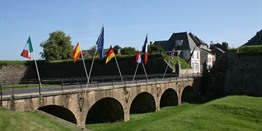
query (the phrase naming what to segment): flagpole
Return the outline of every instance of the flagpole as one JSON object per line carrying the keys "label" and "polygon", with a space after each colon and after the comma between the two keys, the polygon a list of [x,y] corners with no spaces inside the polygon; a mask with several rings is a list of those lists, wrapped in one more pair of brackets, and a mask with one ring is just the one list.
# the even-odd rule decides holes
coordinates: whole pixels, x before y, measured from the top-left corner
{"label": "flagpole", "polygon": [[143,68],[146,76],[147,81],[148,79],[147,73],[144,65],[143,63],[142,63]]}
{"label": "flagpole", "polygon": [[37,63],[35,59],[35,52],[34,55],[34,61],[37,73],[39,84],[39,95],[41,95],[41,87],[42,89],[41,81],[38,68]]}
{"label": "flagpole", "polygon": [[123,79],[121,72],[119,67],[118,62],[116,58],[116,56],[114,56],[115,58],[118,69],[122,82],[124,82]]}
{"label": "flagpole", "polygon": [[134,75],[132,81],[132,85],[135,78],[139,64],[138,62],[137,64]]}
{"label": "flagpole", "polygon": [[97,52],[97,48],[96,48],[93,58],[90,69],[89,73],[88,82],[89,84],[90,78],[92,71],[93,66],[95,57]]}
{"label": "flagpole", "polygon": [[85,72],[87,79],[86,89],[87,91],[87,87],[89,83],[89,78],[86,67],[84,60],[83,54],[81,49],[81,55],[83,64],[85,71]]}
{"label": "flagpole", "polygon": [[166,67],[163,77],[164,78],[166,74],[168,67],[168,63],[170,63],[170,60],[169,60]]}

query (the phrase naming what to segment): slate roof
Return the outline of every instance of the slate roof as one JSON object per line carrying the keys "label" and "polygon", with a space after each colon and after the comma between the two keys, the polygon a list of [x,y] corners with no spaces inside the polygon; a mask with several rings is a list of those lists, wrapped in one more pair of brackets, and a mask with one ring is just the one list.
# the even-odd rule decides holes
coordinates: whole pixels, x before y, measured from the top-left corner
{"label": "slate roof", "polygon": [[207,44],[202,40],[196,36],[192,33],[190,31],[189,35],[197,45],[197,46],[204,45],[209,45]]}
{"label": "slate roof", "polygon": [[258,45],[262,45],[262,30],[261,30],[257,32],[255,36],[251,38],[248,42],[243,45],[244,46]]}
{"label": "slate roof", "polygon": [[120,49],[121,50],[123,48],[118,45],[116,45],[113,47],[114,51]]}
{"label": "slate roof", "polygon": [[[186,33],[188,32],[181,32],[179,33],[173,33],[169,39],[170,40],[164,41],[155,41],[154,44],[157,44],[161,46],[166,51],[171,51],[174,46],[176,50],[193,50],[196,46],[196,48],[195,50],[199,50],[198,46],[197,48],[196,45],[196,42],[194,41],[200,41],[200,40],[195,38]],[[194,39],[196,40],[193,40]],[[201,41],[202,43],[202,40]]]}
{"label": "slate roof", "polygon": [[215,53],[211,51],[201,48],[200,49],[200,50],[205,52],[206,53],[213,54],[214,56]]}

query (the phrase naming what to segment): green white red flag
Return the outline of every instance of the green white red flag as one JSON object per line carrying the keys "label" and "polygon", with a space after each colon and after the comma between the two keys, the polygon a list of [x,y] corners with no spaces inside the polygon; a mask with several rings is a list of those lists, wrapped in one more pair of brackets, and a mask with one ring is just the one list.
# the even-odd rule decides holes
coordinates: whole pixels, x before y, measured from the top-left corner
{"label": "green white red flag", "polygon": [[22,56],[31,60],[31,54],[33,51],[32,43],[30,37],[30,35],[25,46],[21,54],[21,56]]}

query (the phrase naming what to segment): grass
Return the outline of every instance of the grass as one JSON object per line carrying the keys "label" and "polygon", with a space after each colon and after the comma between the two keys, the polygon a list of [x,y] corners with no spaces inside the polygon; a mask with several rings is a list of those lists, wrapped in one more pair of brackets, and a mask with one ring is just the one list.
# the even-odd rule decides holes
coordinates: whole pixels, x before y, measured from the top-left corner
{"label": "grass", "polygon": [[[29,88],[39,88],[39,84],[8,84],[3,86],[2,84],[3,90],[12,90],[12,88],[16,89]],[[54,84],[42,84],[42,88],[54,86],[58,86],[60,85]]]}
{"label": "grass", "polygon": [[18,61],[10,60],[0,60],[0,65],[23,65],[27,63],[26,61],[20,61],[16,60]]}
{"label": "grass", "polygon": [[116,131],[114,130],[123,131],[155,131],[178,130],[210,130],[214,131],[227,130],[262,130],[262,97],[236,96],[229,96],[224,98],[218,99],[201,105],[184,103],[179,107],[169,107],[161,108],[160,112],[141,114],[131,115],[130,121],[126,122],[111,123],[101,124],[95,124],[87,125],[86,127],[94,131],[104,131],[102,130],[111,131]]}
{"label": "grass", "polygon": [[3,131],[69,131],[76,130],[71,127],[67,127],[56,120],[38,112],[16,112],[0,108],[0,129]]}
{"label": "grass", "polygon": [[250,55],[261,55],[262,53],[262,45],[253,45],[251,46],[242,46],[237,49],[237,53],[239,54]]}
{"label": "grass", "polygon": [[181,65],[181,69],[185,69],[192,68],[185,59],[179,57],[175,57],[172,59],[170,59],[170,56],[166,56],[165,58],[167,62],[168,61],[170,60],[170,62],[175,69],[175,66],[178,60],[182,63],[180,63]]}
{"label": "grass", "polygon": [[[184,103],[178,107],[167,107],[163,108],[158,112],[153,113],[137,114],[131,115],[130,121],[126,122],[122,122],[99,124],[92,124],[85,126],[93,131],[104,131],[102,130],[111,131],[147,131],[186,130],[192,131],[199,130],[210,130],[214,131],[227,130],[248,130],[246,131],[255,130],[262,130],[262,97],[236,96],[230,96],[219,99],[203,104],[194,104]],[[61,123],[54,119],[41,113],[37,112],[16,112],[0,108],[0,130],[11,131],[15,130],[24,131],[35,131],[33,130],[54,131],[62,131],[78,130]]]}

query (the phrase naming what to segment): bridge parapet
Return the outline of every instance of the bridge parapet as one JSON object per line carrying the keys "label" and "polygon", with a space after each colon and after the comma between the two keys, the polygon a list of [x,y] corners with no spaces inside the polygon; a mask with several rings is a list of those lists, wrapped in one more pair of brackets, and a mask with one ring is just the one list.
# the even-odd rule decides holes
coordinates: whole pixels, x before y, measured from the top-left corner
{"label": "bridge parapet", "polygon": [[[117,83],[107,83],[100,84],[95,86],[91,84],[88,88],[76,88],[80,85],[70,85],[71,88],[66,89],[66,85],[64,90],[42,92],[40,96],[38,93],[25,94],[5,95],[2,100],[3,107],[17,111],[28,111],[33,110],[42,109],[42,107],[55,108],[60,107],[72,113],[75,118],[75,123],[83,127],[87,122],[91,122],[93,121],[88,119],[93,117],[96,114],[90,115],[95,112],[94,110],[103,109],[105,105],[110,106],[116,106],[111,108],[117,108],[123,112],[123,116],[119,116],[119,118],[111,118],[113,119],[117,119],[125,121],[129,121],[129,114],[132,113],[132,110],[140,110],[135,108],[137,101],[142,101],[145,103],[138,103],[140,108],[144,110],[156,111],[160,110],[162,103],[168,103],[165,98],[177,98],[172,101],[176,101],[177,105],[181,105],[183,91],[186,87],[199,88],[200,79],[192,78],[181,79],[173,78],[168,78],[164,79],[153,79],[131,82],[133,81],[128,81],[124,83],[119,82]],[[74,122],[72,118],[65,119],[69,121]],[[151,105],[147,105],[146,103],[151,103]],[[110,117],[108,116],[102,116],[105,117]]]}

